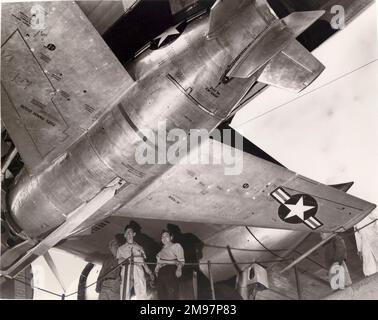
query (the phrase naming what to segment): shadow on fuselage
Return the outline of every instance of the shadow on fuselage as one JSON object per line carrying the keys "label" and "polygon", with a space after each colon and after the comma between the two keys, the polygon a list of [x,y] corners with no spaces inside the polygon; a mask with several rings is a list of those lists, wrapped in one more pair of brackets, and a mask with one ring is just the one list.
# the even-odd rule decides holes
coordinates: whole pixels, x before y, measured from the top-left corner
{"label": "shadow on fuselage", "polygon": [[172,15],[169,0],[152,1],[150,0],[140,0],[133,8],[133,9],[122,16],[103,34],[103,38],[107,44],[123,65],[134,58],[136,52],[142,48],[155,38],[172,26],[176,25],[191,16],[205,9],[209,9],[216,0],[199,0],[189,3],[187,8],[173,14]]}

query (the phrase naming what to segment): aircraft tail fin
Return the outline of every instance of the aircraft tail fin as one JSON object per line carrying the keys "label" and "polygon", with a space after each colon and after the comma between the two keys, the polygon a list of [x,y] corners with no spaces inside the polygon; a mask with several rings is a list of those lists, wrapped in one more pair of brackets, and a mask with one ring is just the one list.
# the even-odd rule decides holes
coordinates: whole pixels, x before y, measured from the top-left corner
{"label": "aircraft tail fin", "polygon": [[325,68],[323,64],[318,60],[305,48],[296,40],[292,40],[289,45],[273,58],[266,66],[263,70],[258,79],[258,81],[266,84],[293,91],[298,92],[304,89],[309,85],[322,73]]}
{"label": "aircraft tail fin", "polygon": [[280,20],[277,20],[256,39],[233,64],[227,74],[227,78],[248,78],[256,74],[259,76],[258,81],[264,83],[297,92],[302,90],[315,80],[325,68],[312,54],[295,39],[299,35],[324,14],[323,10],[315,11],[295,12]]}
{"label": "aircraft tail fin", "polygon": [[244,0],[217,0],[211,8],[210,15],[210,19],[208,32],[207,37],[211,38],[216,35],[216,33],[223,29],[226,24],[226,22],[236,15],[237,12],[242,9],[249,5],[252,5],[252,1]]}

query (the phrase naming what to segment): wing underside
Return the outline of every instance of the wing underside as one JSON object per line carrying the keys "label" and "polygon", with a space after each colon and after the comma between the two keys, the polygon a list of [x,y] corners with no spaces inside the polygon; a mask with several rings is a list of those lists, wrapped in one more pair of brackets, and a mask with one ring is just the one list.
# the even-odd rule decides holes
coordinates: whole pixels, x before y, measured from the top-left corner
{"label": "wing underside", "polygon": [[[210,140],[209,144],[205,143],[200,147],[200,152],[214,161],[221,164],[199,164],[181,163],[175,166],[164,175],[153,183],[129,203],[117,211],[116,215],[155,219],[164,219],[178,221],[192,221],[217,224],[246,225],[258,227],[306,231],[326,232],[343,231],[349,228],[362,219],[374,209],[375,205],[336,189],[322,184],[299,175],[283,167],[226,145],[214,140]],[[227,156],[225,163],[223,157],[232,154],[233,159]]]}
{"label": "wing underside", "polygon": [[[62,1],[60,2],[48,2],[35,6],[31,3],[10,3],[2,4],[2,52],[1,56],[2,72],[2,120],[30,172],[36,173],[40,171],[60,156],[100,117],[111,107],[113,102],[134,82],[77,5],[72,2]],[[31,17],[33,10],[43,17],[33,24]]]}

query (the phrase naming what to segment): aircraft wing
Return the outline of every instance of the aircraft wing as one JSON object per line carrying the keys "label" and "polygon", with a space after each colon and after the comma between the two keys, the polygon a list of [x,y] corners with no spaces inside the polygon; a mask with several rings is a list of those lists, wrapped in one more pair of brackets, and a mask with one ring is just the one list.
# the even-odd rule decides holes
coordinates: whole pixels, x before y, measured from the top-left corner
{"label": "aircraft wing", "polygon": [[91,0],[89,1],[76,1],[77,4],[85,14],[100,34],[102,34],[113,24],[127,11],[134,6],[137,0],[111,1],[100,1]]}
{"label": "aircraft wing", "polygon": [[114,101],[134,82],[77,5],[72,2],[63,1],[59,2],[46,2],[40,5],[34,3],[2,3],[2,46],[1,50],[2,78],[2,120],[30,172],[37,173],[63,154],[89,127],[111,107]]}
{"label": "aircraft wing", "polygon": [[361,220],[374,209],[375,205],[333,188],[299,175],[279,165],[221,143],[216,140],[210,140],[209,144],[205,143],[200,147],[200,155],[210,156],[214,163],[222,163],[222,156],[233,152],[235,163],[228,158],[229,164],[189,164],[182,161],[153,183],[130,202],[118,210],[115,214],[129,217],[172,220],[177,221],[192,221],[218,224],[245,225],[258,227],[321,232],[345,231]]}

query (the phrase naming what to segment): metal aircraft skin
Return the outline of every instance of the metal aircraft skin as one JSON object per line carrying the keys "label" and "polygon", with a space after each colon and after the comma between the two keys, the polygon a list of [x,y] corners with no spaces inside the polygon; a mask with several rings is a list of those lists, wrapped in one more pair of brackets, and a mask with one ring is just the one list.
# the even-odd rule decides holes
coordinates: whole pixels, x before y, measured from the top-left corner
{"label": "metal aircraft skin", "polygon": [[[127,65],[125,70],[75,3],[67,2],[42,3],[47,25],[45,31],[34,32],[23,17],[32,8],[30,3],[2,4],[2,116],[5,126],[21,155],[26,167],[15,180],[7,196],[7,224],[22,241],[2,253],[1,274],[14,276],[38,257],[65,239],[79,235],[109,216],[120,215],[127,217],[189,222],[205,224],[242,225],[266,228],[287,229],[303,232],[339,232],[350,228],[373,210],[375,205],[298,175],[283,167],[236,149],[244,164],[242,175],[224,176],[223,165],[205,166],[158,164],[139,165],[135,158],[135,149],[146,144],[154,145],[154,141],[143,135],[142,129],[147,128],[157,132],[160,121],[167,121],[166,132],[179,127],[186,132],[199,127],[211,131],[231,116],[245,96],[261,83],[299,91],[311,84],[325,67],[295,39],[324,14],[323,10],[293,13],[280,20],[265,1],[216,1],[209,12],[178,24],[152,41],[151,46]],[[212,155],[217,158],[222,144],[214,139]],[[299,207],[307,209],[294,216]]]}

